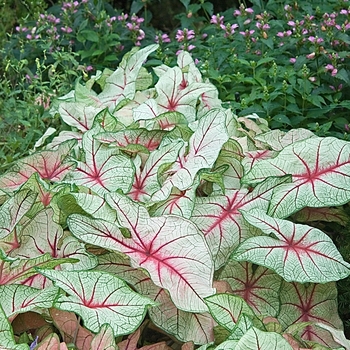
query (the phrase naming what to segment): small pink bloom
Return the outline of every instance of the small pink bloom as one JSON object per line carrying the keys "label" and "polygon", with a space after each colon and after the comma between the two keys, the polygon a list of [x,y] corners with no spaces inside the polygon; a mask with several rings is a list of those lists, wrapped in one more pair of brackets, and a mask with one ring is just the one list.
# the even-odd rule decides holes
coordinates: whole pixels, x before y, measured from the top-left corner
{"label": "small pink bloom", "polygon": [[296,25],[297,24],[293,21],[289,21],[286,23],[290,26],[295,27]]}
{"label": "small pink bloom", "polygon": [[253,14],[254,12],[253,8],[246,8],[245,11],[250,14]]}
{"label": "small pink bloom", "polygon": [[240,9],[239,11],[238,9],[234,11],[233,15],[236,16],[240,16],[241,14]]}
{"label": "small pink bloom", "polygon": [[313,52],[311,53],[307,55],[306,54],[306,58],[311,59],[315,58],[315,54],[316,56],[315,52]]}
{"label": "small pink bloom", "polygon": [[296,58],[290,58],[290,61],[293,65],[296,61]]}

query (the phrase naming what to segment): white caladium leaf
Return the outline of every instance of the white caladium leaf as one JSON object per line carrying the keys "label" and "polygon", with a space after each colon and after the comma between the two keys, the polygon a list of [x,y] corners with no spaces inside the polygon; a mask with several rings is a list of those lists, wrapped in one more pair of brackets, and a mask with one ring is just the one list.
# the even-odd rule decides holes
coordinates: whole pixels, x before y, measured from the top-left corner
{"label": "white caladium leaf", "polygon": [[37,194],[33,192],[27,190],[23,190],[18,192],[12,197],[3,204],[0,209],[0,239],[2,239],[9,235],[14,229],[19,222],[23,217],[30,209],[36,200]]}
{"label": "white caladium leaf", "polygon": [[58,148],[62,143],[68,140],[76,140],[78,145],[76,146],[81,147],[83,133],[76,131],[67,131],[63,130],[65,131],[61,131],[59,135],[53,138],[53,140],[46,147],[47,150],[54,150]]}
{"label": "white caladium leaf", "polygon": [[157,117],[160,113],[158,107],[157,101],[155,99],[151,98],[140,104],[140,105],[133,109],[132,113],[134,121],[145,120],[153,119]]}
{"label": "white caladium leaf", "polygon": [[115,337],[131,333],[137,329],[143,320],[149,306],[156,305],[153,301],[136,293],[120,279],[116,277],[106,273],[95,271],[80,271],[78,272],[68,271],[40,270],[40,273],[52,280],[56,286],[64,290],[69,296],[60,295],[54,303],[54,307],[63,310],[74,312],[81,316],[84,322],[85,327],[95,333],[99,332],[102,325],[107,323],[112,327]]}
{"label": "white caladium leaf", "polygon": [[229,331],[232,332],[240,317],[243,314],[253,318],[255,315],[250,307],[241,297],[234,295],[224,293],[226,294],[216,294],[212,296],[205,298],[205,301],[208,306],[209,310],[211,314],[217,322],[217,323],[225,328]]}
{"label": "white caladium leaf", "polygon": [[247,262],[241,262],[241,263],[231,260],[225,265],[218,278],[219,280],[223,280],[228,282],[234,294],[242,297],[253,310],[256,314],[275,317],[279,312],[280,303],[279,298],[279,292],[282,281],[282,278],[271,270],[264,267],[260,266],[253,270],[252,264]]}
{"label": "white caladium leaf", "polygon": [[191,137],[189,143],[189,152],[180,156],[177,162],[171,170],[174,174],[167,179],[161,189],[154,196],[153,200],[164,200],[169,196],[172,188],[174,186],[181,190],[186,190],[191,186],[198,171],[204,168],[211,168],[214,164],[224,143],[228,140],[228,136],[225,124],[226,124],[226,114],[218,109],[214,109],[201,118],[199,121],[197,129]]}
{"label": "white caladium leaf", "polygon": [[73,168],[74,162],[68,161],[67,159],[71,150],[75,145],[77,141],[74,140],[68,141],[62,144],[55,151],[43,151],[37,152],[17,162],[10,170],[0,177],[0,188],[4,188],[7,191],[13,191],[19,188],[22,184],[28,180],[31,175],[37,172],[41,178],[54,182],[57,182],[63,179],[69,171]]}
{"label": "white caladium leaf", "polygon": [[[350,178],[350,158],[349,160],[350,147],[350,143],[331,137],[322,138],[316,137],[311,138],[297,142],[286,147],[275,158],[263,160],[257,163],[248,174],[243,177],[242,181],[245,183],[257,183],[264,180],[267,176],[283,176],[287,174],[292,175],[293,181],[289,184],[285,184],[275,191],[270,204],[269,214],[276,217],[284,218],[305,207],[321,207],[342,205],[350,200],[350,190],[349,186]],[[327,154],[327,157],[323,157],[322,154]]]}
{"label": "white caladium leaf", "polygon": [[350,272],[350,264],[345,262],[332,241],[328,236],[318,229],[306,225],[296,224],[289,221],[270,217],[260,209],[253,209],[248,212],[242,211],[244,218],[251,224],[262,230],[266,235],[273,234],[276,238],[265,236],[261,236],[249,238],[240,245],[233,254],[232,259],[240,261],[247,261],[270,268],[280,275],[287,281],[323,283],[338,280],[349,276]]}
{"label": "white caladium leaf", "polygon": [[21,231],[20,240],[20,247],[14,250],[11,255],[15,257],[32,258],[48,253],[55,259],[58,255],[58,244],[60,239],[63,235],[63,231],[62,227],[53,221],[53,212],[52,208],[47,208],[37,213],[23,228]]}
{"label": "white caladium leaf", "polygon": [[[238,342],[234,341],[227,341],[216,348],[216,350],[264,350],[270,350],[274,349],[283,350],[293,350],[293,348],[280,334],[273,332],[264,332],[252,326],[242,337]],[[226,343],[225,347],[220,347]],[[230,342],[233,342],[231,346]]]}
{"label": "white caladium leaf", "polygon": [[58,111],[61,117],[65,123],[71,126],[76,128],[82,132],[85,132],[91,129],[96,115],[106,107],[88,106],[83,102],[62,102],[59,106]]}
{"label": "white caladium leaf", "polygon": [[219,167],[224,165],[228,165],[229,167],[223,175],[223,179],[225,190],[236,190],[241,188],[241,184],[240,181],[243,176],[243,168],[240,161],[244,158],[243,151],[239,143],[231,139],[229,139],[223,146],[215,163],[215,168],[219,168]]}
{"label": "white caladium leaf", "polygon": [[180,151],[184,146],[184,141],[180,140],[175,140],[171,143],[162,145],[157,149],[152,152],[149,156],[141,171],[138,170],[135,175],[134,183],[132,185],[129,195],[132,199],[145,202],[149,200],[152,194],[158,190],[159,190],[160,186],[158,178],[158,172],[161,166],[168,163],[174,163]]}
{"label": "white caladium leaf", "polygon": [[211,84],[199,83],[194,82],[190,84],[184,78],[181,69],[178,67],[174,67],[168,69],[159,79],[159,80],[155,86],[158,94],[156,100],[158,104],[158,108],[159,114],[171,111],[176,111],[184,114],[190,123],[196,119],[196,105],[198,100],[201,95],[211,89],[216,89]]}
{"label": "white caladium leaf", "polygon": [[[284,282],[280,291],[281,303],[280,313],[278,319],[284,328],[286,328],[299,322],[312,322],[319,323],[342,330],[343,327],[342,322],[337,313],[337,291],[335,282],[323,284],[310,284],[288,283]],[[301,335],[302,339],[309,341],[314,341],[328,347],[333,347],[337,345],[334,341],[331,334],[323,328],[320,328],[315,325],[308,325],[302,330]]]}
{"label": "white caladium leaf", "polygon": [[72,214],[78,214],[87,215],[96,218],[100,218],[112,222],[116,222],[116,215],[115,211],[110,208],[103,197],[94,194],[82,193],[68,193],[70,194],[65,194],[60,197],[56,197],[58,206],[61,211],[62,211],[68,216]]}
{"label": "white caladium leaf", "polygon": [[59,248],[58,256],[64,258],[69,258],[77,261],[70,263],[68,262],[60,266],[62,270],[78,271],[81,270],[89,270],[97,266],[97,258],[95,255],[88,253],[83,244],[74,237],[68,234],[63,240]]}
{"label": "white caladium leaf", "polygon": [[26,344],[16,344],[14,337],[13,331],[11,325],[6,316],[0,304],[0,343],[4,350],[8,349],[15,350],[28,350],[29,348],[30,347]]}
{"label": "white caladium leaf", "polygon": [[15,283],[30,284],[31,278],[38,274],[37,268],[54,268],[57,266],[66,262],[78,262],[74,259],[53,259],[49,253],[47,253],[38,257],[30,259],[19,259],[12,261],[1,256],[0,257],[2,261],[0,265],[0,285],[11,284]]}
{"label": "white caladium leaf", "polygon": [[83,149],[85,153],[85,162],[77,161],[77,166],[74,172],[71,172],[66,179],[78,185],[84,185],[97,193],[102,195],[110,191],[115,191],[119,189],[124,192],[128,192],[131,186],[134,173],[134,168],[131,160],[125,156],[118,154],[118,149],[105,147],[105,145],[94,139],[94,135],[99,132],[99,128],[92,129],[85,133],[83,137]]}
{"label": "white caladium leaf", "polygon": [[155,284],[168,290],[174,303],[179,308],[191,312],[202,312],[207,310],[202,298],[215,293],[215,289],[212,288],[213,266],[208,247],[203,236],[192,222],[181,217],[173,216],[150,217],[145,208],[135,203],[125,196],[115,193],[105,196],[111,207],[116,209],[120,225],[127,228],[130,232],[137,250],[123,250],[131,259],[133,266],[141,267],[147,270]]}
{"label": "white caladium leaf", "polygon": [[287,132],[284,132],[280,130],[272,130],[263,134],[256,135],[256,139],[269,145],[273,150],[278,151],[282,150],[285,147],[298,141],[308,139],[306,138],[315,137],[315,134],[309,130],[300,128],[298,129],[294,129]]}
{"label": "white caladium leaf", "polygon": [[160,287],[168,290],[176,306],[184,311],[195,312],[203,312],[207,310],[202,298],[215,293],[215,289],[212,288],[213,268],[211,257],[204,238],[195,225],[186,219],[174,216],[150,217],[144,207],[132,201],[126,196],[115,193],[106,196],[108,204],[117,210],[119,224],[130,232],[131,238],[124,238],[117,226],[101,220],[95,220],[79,215],[71,215],[68,219],[68,224],[72,233],[80,239],[95,245],[127,254],[131,259],[133,267],[142,267],[148,271],[154,283]]}
{"label": "white caladium leaf", "polygon": [[104,143],[113,144],[117,146],[122,148],[126,148],[131,145],[135,145],[142,146],[150,152],[158,148],[166,132],[162,130],[149,130],[141,128],[137,129],[127,129],[115,132],[108,132],[97,134],[94,138],[99,141]]}
{"label": "white caladium leaf", "polygon": [[[204,234],[213,255],[216,270],[224,265],[232,252],[241,241],[256,234],[257,230],[246,222],[241,214],[240,210],[250,210],[254,208],[263,208],[267,210],[272,194],[273,189],[280,184],[281,179],[270,179],[259,185],[251,193],[246,189],[231,191],[227,191],[226,195],[220,195],[208,197],[200,197],[196,200],[191,219]],[[285,179],[281,181],[286,181],[289,179]]]}
{"label": "white caladium leaf", "polygon": [[125,56],[119,66],[119,68],[106,79],[106,83],[102,92],[98,96],[99,100],[105,105],[109,106],[110,111],[113,111],[120,101],[127,99],[131,99],[134,97],[136,89],[136,79],[143,63],[149,54],[157,49],[158,45],[150,45],[137,51],[135,49]]}
{"label": "white caladium leaf", "polygon": [[49,287],[42,290],[18,284],[13,284],[9,285],[0,285],[0,298],[4,313],[8,317],[12,316],[18,313],[26,312],[34,309],[35,308],[50,308],[53,304],[59,293],[59,289],[56,287]]}
{"label": "white caladium leaf", "polygon": [[166,291],[156,286],[145,272],[139,269],[131,268],[130,261],[126,256],[112,252],[103,255],[99,257],[99,269],[115,274],[130,284],[140,293],[150,298],[155,301],[157,305],[148,310],[150,317],[155,325],[168,333],[173,335],[182,342],[191,341],[196,344],[205,344],[214,340],[214,319],[207,313],[202,313],[198,314],[177,309]]}
{"label": "white caladium leaf", "polygon": [[40,209],[49,205],[54,194],[49,185],[46,181],[41,179],[38,175],[38,173],[34,173],[21,187],[21,191],[24,190],[29,190],[37,194],[36,202],[32,206],[31,213],[39,211]]}
{"label": "white caladium leaf", "polygon": [[115,340],[112,327],[108,324],[103,324],[105,325],[102,325],[99,332],[93,339],[91,343],[91,347],[90,350],[118,350]]}
{"label": "white caladium leaf", "polygon": [[151,216],[169,215],[169,214],[182,216],[183,217],[189,219],[192,215],[196,197],[196,192],[199,182],[195,181],[194,185],[187,190],[183,191],[178,190],[174,188],[168,199],[162,202],[157,203],[150,208],[150,212]]}

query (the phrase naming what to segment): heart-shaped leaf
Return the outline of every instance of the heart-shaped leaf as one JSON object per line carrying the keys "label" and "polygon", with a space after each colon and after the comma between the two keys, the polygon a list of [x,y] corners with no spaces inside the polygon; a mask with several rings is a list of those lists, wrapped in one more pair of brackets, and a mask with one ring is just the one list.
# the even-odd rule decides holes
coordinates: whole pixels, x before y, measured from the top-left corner
{"label": "heart-shaped leaf", "polygon": [[115,193],[105,196],[108,204],[117,210],[118,220],[121,226],[127,228],[131,234],[131,238],[124,238],[117,226],[101,220],[95,220],[79,215],[73,215],[68,218],[68,224],[73,234],[86,242],[127,254],[131,259],[133,267],[142,267],[148,271],[154,283],[160,287],[167,289],[171,295],[173,301],[181,310],[193,312],[202,312],[207,310],[202,298],[214,293],[212,286],[213,267],[211,257],[204,238],[193,223],[183,218],[174,216],[149,217],[147,210],[142,206],[132,201],[128,197]]}
{"label": "heart-shaped leaf", "polygon": [[273,234],[276,238],[266,236],[262,236],[249,238],[240,245],[232,255],[233,260],[243,261],[247,260],[253,263],[273,269],[287,281],[323,283],[338,280],[347,277],[350,273],[350,264],[345,262],[332,241],[328,236],[318,229],[308,226],[299,224],[295,224],[289,221],[270,217],[259,209],[253,209],[248,212],[242,211],[244,218],[251,224],[262,230],[266,235]]}
{"label": "heart-shaped leaf", "polygon": [[242,297],[253,310],[257,314],[274,317],[278,314],[280,305],[279,296],[280,285],[282,281],[281,277],[269,269],[259,266],[253,270],[252,264],[245,262],[240,263],[232,260],[226,264],[219,277],[219,280],[224,280],[228,282],[234,294]]}
{"label": "heart-shaped leaf", "polygon": [[[291,174],[293,179],[292,183],[283,185],[277,190],[274,193],[268,213],[273,216],[284,218],[305,207],[315,207],[338,206],[350,201],[350,191],[349,187],[350,177],[350,161],[349,157],[350,149],[350,143],[330,137],[323,138],[315,137],[311,138],[294,143],[286,147],[279,152],[278,156],[272,159],[266,159],[257,163],[248,174],[243,177],[243,183],[255,183],[263,181],[266,177],[273,176],[283,176],[287,174]],[[322,154],[327,154],[327,157],[323,157]]]}
{"label": "heart-shaped leaf", "polygon": [[125,156],[118,154],[118,150],[106,147],[105,145],[94,139],[94,135],[98,132],[99,128],[95,128],[98,130],[92,129],[85,133],[83,137],[83,149],[85,153],[85,162],[77,161],[77,166],[74,172],[69,173],[69,181],[79,185],[83,185],[86,186],[97,193],[102,195],[110,191],[115,191],[119,189],[124,192],[128,192],[131,186],[134,173],[134,168],[130,159]]}
{"label": "heart-shaped leaf", "polygon": [[[321,323],[337,329],[342,329],[342,322],[337,313],[337,290],[334,282],[323,284],[310,284],[288,283],[284,282],[280,291],[281,303],[280,313],[278,319],[284,328],[288,327],[299,322],[310,322]],[[340,345],[335,343],[330,333],[324,329],[314,325],[310,325],[303,328],[300,336],[305,340],[317,342],[326,346],[334,347],[336,345]]]}
{"label": "heart-shaped leaf", "polygon": [[23,285],[15,284],[9,285],[0,285],[0,298],[2,307],[5,314],[8,317],[12,316],[18,313],[21,313],[32,310],[35,308],[48,308],[52,307],[54,301],[58,295],[59,291],[57,287],[52,287],[46,288],[42,290]]}
{"label": "heart-shaped leaf", "polygon": [[50,151],[43,151],[35,153],[17,162],[10,170],[0,177],[0,188],[4,188],[8,191],[13,191],[17,189],[25,182],[29,179],[31,175],[37,172],[42,179],[46,179],[50,181],[55,182],[62,180],[73,167],[74,163],[70,161],[66,161],[71,150],[75,145],[77,141],[71,140],[60,145],[56,150]]}
{"label": "heart-shaped leaf", "polygon": [[81,316],[84,322],[85,327],[96,333],[100,331],[100,327],[107,322],[113,329],[114,335],[117,336],[131,333],[140,325],[146,313],[149,306],[155,305],[153,301],[136,293],[129,288],[125,282],[116,277],[109,274],[96,271],[80,271],[78,272],[68,271],[40,270],[40,273],[54,281],[54,284],[64,290],[69,296],[60,295],[54,303],[54,307],[64,310],[74,312]]}

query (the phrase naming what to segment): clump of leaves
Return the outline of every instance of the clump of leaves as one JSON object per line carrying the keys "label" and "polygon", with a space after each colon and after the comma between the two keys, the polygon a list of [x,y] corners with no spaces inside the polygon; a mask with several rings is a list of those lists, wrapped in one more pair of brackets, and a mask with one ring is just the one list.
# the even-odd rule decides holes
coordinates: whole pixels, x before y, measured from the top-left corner
{"label": "clump of leaves", "polygon": [[[154,67],[157,83],[142,65],[157,45],[127,53],[116,72],[100,72],[84,85],[77,84],[75,90],[60,99],[51,112],[58,113],[71,130],[63,131],[41,150],[20,161],[0,177],[1,205],[0,345],[13,349],[61,349],[73,346],[78,349],[251,349],[337,349],[350,347],[342,331],[343,325],[337,313],[337,291],[335,281],[349,277],[350,265],[344,260],[330,237],[315,225],[310,227],[307,222],[335,222],[343,227],[349,220],[343,209],[350,199],[350,143],[333,138],[321,138],[306,130],[270,131],[265,121],[254,115],[239,118],[228,109],[223,108],[216,88],[204,80],[187,52],[179,54],[177,67],[162,66]],[[25,321],[28,314],[36,321],[37,327]],[[44,143],[51,131],[36,144]]]}

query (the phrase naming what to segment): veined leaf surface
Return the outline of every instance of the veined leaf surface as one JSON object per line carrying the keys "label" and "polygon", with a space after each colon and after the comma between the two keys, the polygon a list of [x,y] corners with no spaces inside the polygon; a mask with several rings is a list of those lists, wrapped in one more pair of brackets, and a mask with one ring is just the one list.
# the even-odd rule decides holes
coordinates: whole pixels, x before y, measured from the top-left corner
{"label": "veined leaf surface", "polygon": [[347,277],[350,273],[350,264],[345,262],[332,241],[328,236],[318,229],[306,225],[296,224],[289,221],[270,217],[259,209],[254,209],[248,212],[242,211],[244,218],[251,224],[259,228],[267,235],[272,233],[276,238],[265,236],[261,236],[249,238],[240,245],[233,254],[232,259],[240,261],[249,260],[247,261],[273,269],[287,281],[323,283],[338,280]]}
{"label": "veined leaf surface", "polygon": [[102,195],[107,192],[120,189],[124,192],[127,192],[130,188],[134,172],[134,168],[130,159],[122,155],[116,154],[119,150],[107,148],[105,145],[94,139],[97,130],[91,129],[84,134],[83,139],[83,147],[85,154],[85,162],[77,161],[77,166],[74,172],[69,173],[69,180],[76,184],[86,186],[97,193]]}
{"label": "veined leaf surface", "polygon": [[73,141],[68,141],[60,145],[56,150],[50,151],[41,151],[33,154],[17,162],[10,170],[0,177],[0,188],[4,188],[8,191],[13,191],[19,188],[22,184],[28,180],[31,175],[37,172],[42,179],[44,179],[55,182],[62,180],[73,167],[74,163],[67,160],[70,151],[76,143],[73,139]]}
{"label": "veined leaf surface", "polygon": [[[316,137],[311,138],[297,142],[288,146],[281,150],[277,157],[260,161],[241,180],[245,183],[257,183],[270,176],[283,176],[287,174],[291,174],[293,179],[292,183],[281,185],[279,189],[274,192],[268,213],[274,217],[284,218],[305,207],[321,207],[342,205],[350,200],[350,160],[349,156],[350,152],[350,143],[331,137],[322,138]],[[325,153],[326,157],[322,156]]]}
{"label": "veined leaf surface", "polygon": [[124,335],[133,332],[141,323],[147,311],[147,307],[154,305],[153,301],[136,293],[129,288],[125,282],[116,277],[109,274],[96,271],[81,271],[77,272],[67,271],[39,270],[43,275],[53,280],[54,284],[64,290],[69,296],[60,295],[58,299],[54,302],[54,307],[68,311],[74,312],[81,316],[84,322],[85,327],[96,333],[98,332],[103,324],[108,323],[113,328],[114,336]]}
{"label": "veined leaf surface", "polygon": [[2,239],[9,235],[14,229],[18,223],[23,217],[27,213],[34,203],[37,196],[37,194],[33,192],[27,190],[23,190],[18,192],[12,197],[3,204],[0,209],[0,239]]}
{"label": "veined leaf surface", "polygon": [[23,285],[15,284],[9,285],[0,285],[0,296],[1,304],[5,313],[7,317],[20,313],[32,310],[37,307],[42,308],[48,308],[52,307],[54,301],[57,296],[59,291],[57,287],[52,287],[46,288],[42,290]]}
{"label": "veined leaf surface", "polygon": [[231,260],[226,264],[219,277],[219,280],[224,280],[228,282],[234,294],[240,296],[244,299],[257,315],[262,315],[275,317],[278,314],[280,305],[279,298],[279,292],[282,281],[282,278],[271,270],[264,267],[260,266],[253,270],[252,264],[247,262],[241,262],[241,263]]}
{"label": "veined leaf surface", "polygon": [[86,242],[127,254],[131,259],[133,267],[141,267],[147,270],[155,284],[168,290],[176,306],[185,311],[196,312],[206,311],[206,307],[202,299],[216,291],[212,288],[213,268],[210,254],[204,238],[193,223],[183,218],[174,216],[149,217],[147,210],[142,206],[132,201],[128,197],[115,193],[106,196],[106,200],[111,207],[117,210],[118,220],[121,226],[127,228],[131,234],[131,238],[124,238],[117,226],[101,220],[95,220],[79,215],[73,215],[68,218],[68,224],[73,234]]}
{"label": "veined leaf surface", "polygon": [[[321,323],[338,329],[342,329],[342,322],[337,313],[337,290],[334,282],[323,284],[310,284],[288,283],[284,282],[280,291],[281,303],[281,310],[278,319],[285,328],[290,326],[299,322],[310,322]],[[301,336],[304,340],[315,341],[324,345],[333,347],[340,344],[335,343],[330,333],[324,329],[311,324],[302,330]]]}

